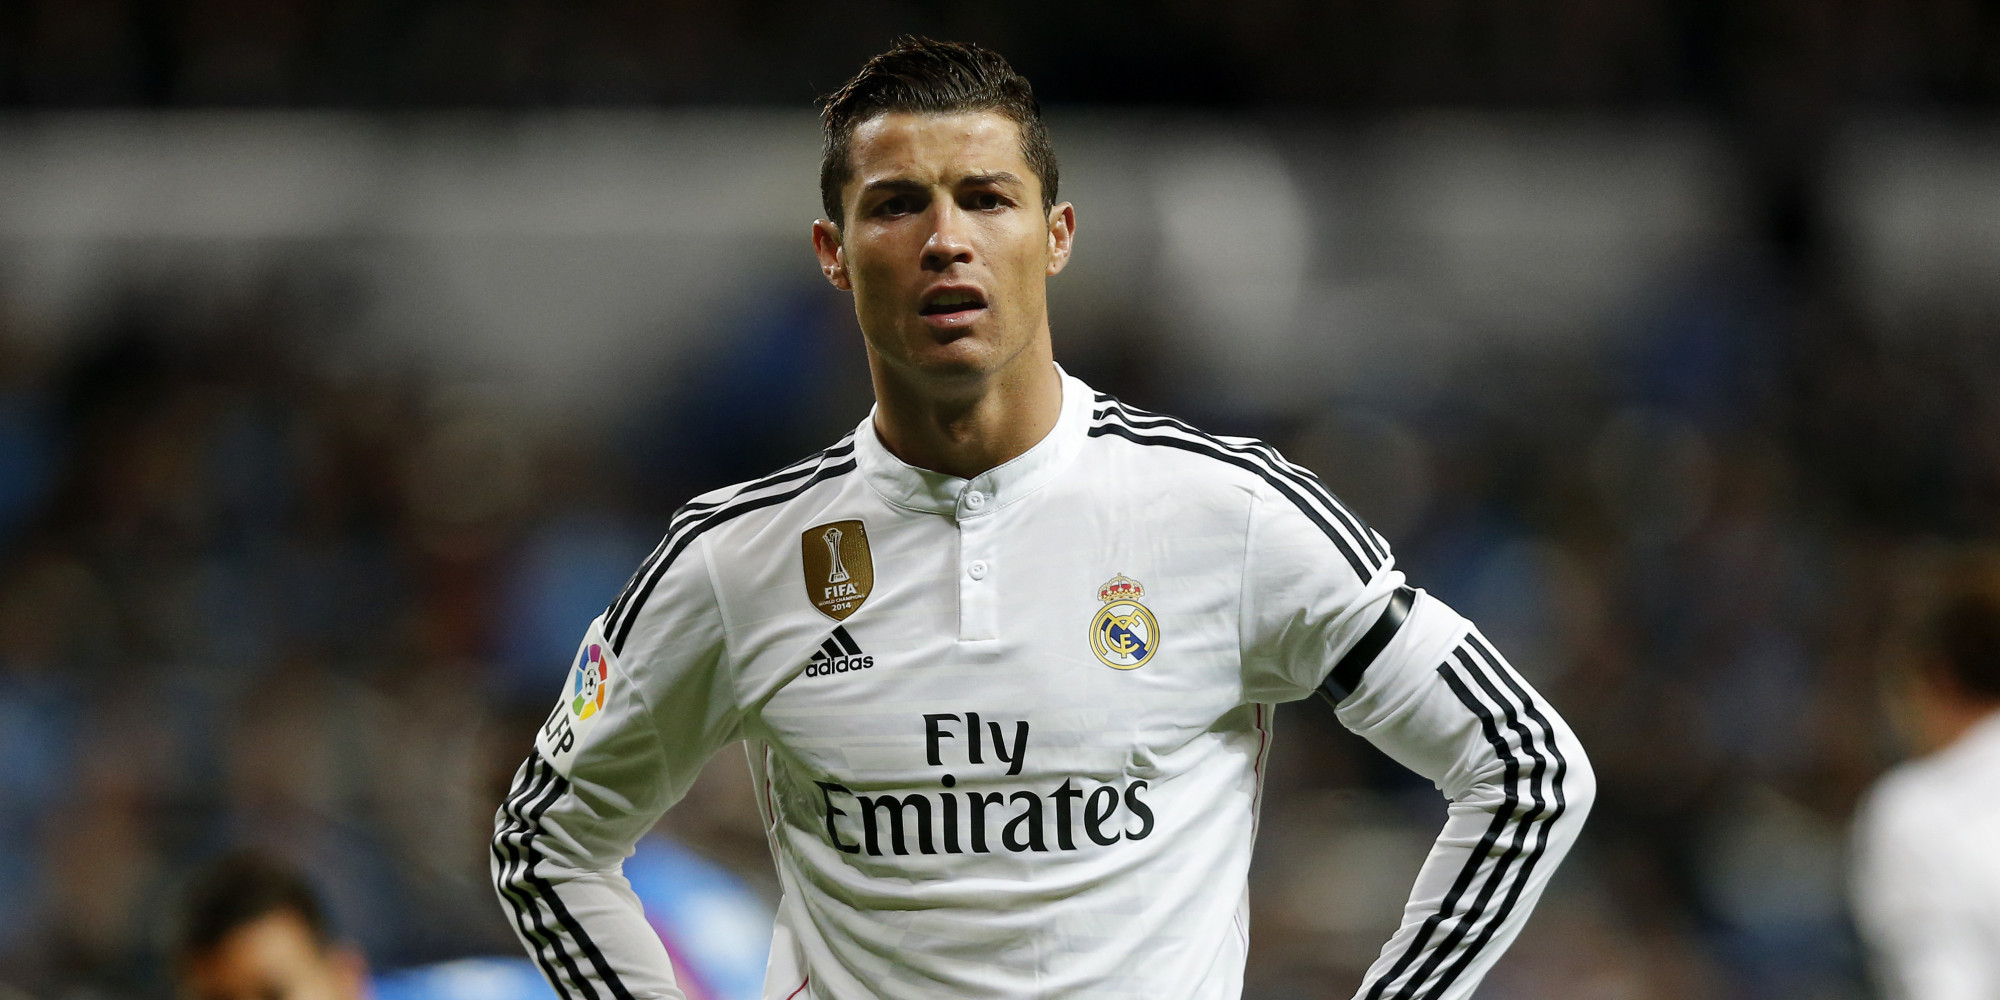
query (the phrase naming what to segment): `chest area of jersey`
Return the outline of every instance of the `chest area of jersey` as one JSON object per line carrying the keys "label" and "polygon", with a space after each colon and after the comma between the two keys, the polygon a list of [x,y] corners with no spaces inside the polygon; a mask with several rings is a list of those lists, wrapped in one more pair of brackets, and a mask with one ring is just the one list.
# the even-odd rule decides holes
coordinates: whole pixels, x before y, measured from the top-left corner
{"label": "chest area of jersey", "polygon": [[1240,702],[1239,633],[1242,537],[1219,527],[1130,522],[1132,511],[1052,504],[961,521],[933,514],[830,518],[801,532],[791,578],[766,585],[778,608],[745,673],[763,680],[768,695],[758,714],[762,734],[826,773],[862,781],[895,783],[956,761],[960,772],[1128,771],[1135,758],[1172,752]]}

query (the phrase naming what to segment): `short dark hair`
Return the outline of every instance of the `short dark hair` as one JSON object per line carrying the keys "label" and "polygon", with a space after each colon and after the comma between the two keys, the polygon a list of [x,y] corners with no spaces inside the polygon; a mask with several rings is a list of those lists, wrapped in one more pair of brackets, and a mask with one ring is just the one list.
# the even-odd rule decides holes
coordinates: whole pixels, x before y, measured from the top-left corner
{"label": "short dark hair", "polygon": [[1974,590],[1959,594],[1946,601],[1930,621],[1925,638],[1931,655],[1927,658],[1931,669],[1948,677],[1966,693],[1982,700],[2000,700],[2000,601],[1991,593]]}
{"label": "short dark hair", "polygon": [[1001,55],[976,44],[938,41],[906,34],[895,39],[889,50],[868,60],[857,74],[838,90],[822,99],[823,153],[820,176],[823,207],[829,220],[844,225],[841,191],[852,177],[851,142],[855,127],[877,115],[894,112],[940,114],[994,111],[1015,122],[1019,129],[1023,156],[1041,184],[1044,214],[1056,204],[1059,172],[1056,157],[1032,87]]}
{"label": "short dark hair", "polygon": [[204,867],[191,879],[182,901],[174,948],[174,963],[182,966],[212,951],[233,932],[272,913],[289,912],[302,919],[317,946],[323,948],[331,943],[330,927],[318,898],[307,879],[292,866],[258,850],[241,849],[222,856]]}

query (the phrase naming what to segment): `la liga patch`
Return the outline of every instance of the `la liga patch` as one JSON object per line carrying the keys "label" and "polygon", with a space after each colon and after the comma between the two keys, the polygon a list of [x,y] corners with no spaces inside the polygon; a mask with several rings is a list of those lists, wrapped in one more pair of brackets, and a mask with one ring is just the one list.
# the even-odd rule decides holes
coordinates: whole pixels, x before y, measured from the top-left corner
{"label": "la liga patch", "polygon": [[603,708],[608,690],[609,666],[606,657],[608,652],[601,643],[587,643],[571,673],[572,701],[569,709],[580,720],[590,718]]}
{"label": "la liga patch", "polygon": [[614,655],[594,625],[578,650],[558,703],[538,732],[536,749],[565,778],[569,777],[572,762],[579,746],[589,731],[602,716],[617,674]]}

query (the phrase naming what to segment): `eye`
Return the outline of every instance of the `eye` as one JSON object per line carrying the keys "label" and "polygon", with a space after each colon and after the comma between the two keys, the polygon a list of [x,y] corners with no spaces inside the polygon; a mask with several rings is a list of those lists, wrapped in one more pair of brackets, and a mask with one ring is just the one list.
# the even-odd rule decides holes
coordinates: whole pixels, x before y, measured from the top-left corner
{"label": "eye", "polygon": [[891,216],[906,214],[911,210],[910,201],[904,196],[897,195],[886,199],[877,206],[876,215]]}
{"label": "eye", "polygon": [[989,211],[1004,207],[1007,203],[1006,198],[995,192],[988,191],[975,193],[972,198],[974,209]]}

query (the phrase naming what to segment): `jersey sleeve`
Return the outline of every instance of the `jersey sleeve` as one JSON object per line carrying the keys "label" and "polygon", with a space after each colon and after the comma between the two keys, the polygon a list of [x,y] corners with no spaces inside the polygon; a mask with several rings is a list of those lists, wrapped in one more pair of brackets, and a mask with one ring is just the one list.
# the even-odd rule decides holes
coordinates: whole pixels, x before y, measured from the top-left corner
{"label": "jersey sleeve", "polygon": [[682,998],[668,955],[621,871],[624,860],[663,812],[681,798],[715,750],[739,738],[739,715],[727,670],[723,624],[701,538],[676,548],[671,533],[606,613],[590,624],[558,698],[496,817],[490,870],[504,910],[526,949],[562,1000]]}
{"label": "jersey sleeve", "polygon": [[1414,884],[1398,929],[1372,965],[1356,998],[1464,1000],[1517,935],[1558,864],[1573,844],[1595,795],[1595,777],[1571,729],[1471,624],[1434,597],[1406,585],[1385,542],[1356,518],[1352,532],[1327,509],[1323,518],[1312,518],[1313,507],[1339,501],[1301,491],[1296,498],[1275,490],[1260,496],[1252,514],[1246,554],[1244,636],[1245,690],[1251,699],[1285,700],[1316,691],[1334,705],[1339,721],[1400,763],[1432,781],[1448,801],[1447,820]]}

